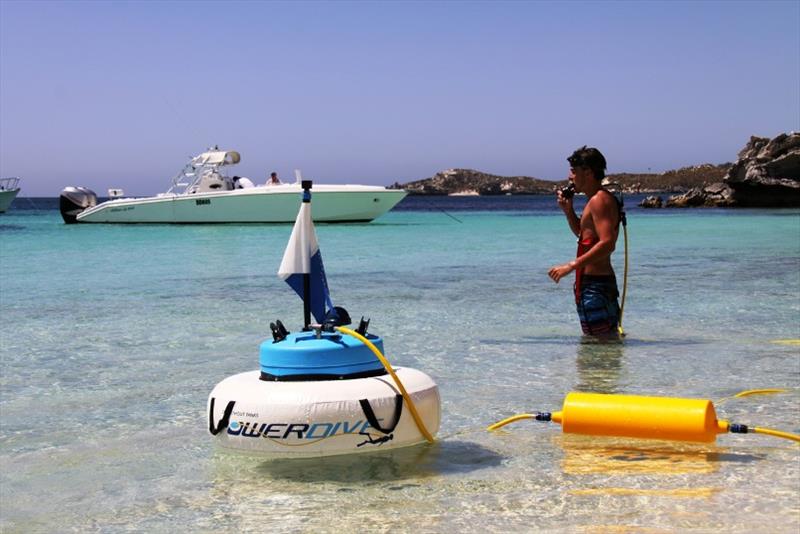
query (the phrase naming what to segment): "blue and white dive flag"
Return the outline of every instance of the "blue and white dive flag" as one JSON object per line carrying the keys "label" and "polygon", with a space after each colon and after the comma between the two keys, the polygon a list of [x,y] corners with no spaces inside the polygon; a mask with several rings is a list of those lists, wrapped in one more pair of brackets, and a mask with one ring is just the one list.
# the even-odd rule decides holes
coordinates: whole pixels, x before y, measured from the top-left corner
{"label": "blue and white dive flag", "polygon": [[[312,219],[310,202],[303,201],[301,206],[281,263],[278,272],[278,276],[287,282],[303,300],[309,299],[311,313],[318,323],[322,323],[327,310],[334,308],[330,296],[321,256]],[[304,278],[306,274],[310,275],[310,295],[304,295]]]}

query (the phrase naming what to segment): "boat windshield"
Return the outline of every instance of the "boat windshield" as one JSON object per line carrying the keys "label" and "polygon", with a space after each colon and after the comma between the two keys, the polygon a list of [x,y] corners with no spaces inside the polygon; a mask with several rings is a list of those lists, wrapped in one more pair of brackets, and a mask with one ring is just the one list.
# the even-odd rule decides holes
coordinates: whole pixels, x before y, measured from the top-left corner
{"label": "boat windshield", "polygon": [[229,190],[235,187],[233,179],[229,178],[221,169],[222,167],[239,163],[241,159],[239,152],[220,150],[216,147],[191,158],[185,166],[172,180],[172,185],[166,193],[178,195],[217,190]]}
{"label": "boat windshield", "polygon": [[0,191],[5,191],[14,190],[18,189],[19,179],[18,177],[9,177],[0,179]]}

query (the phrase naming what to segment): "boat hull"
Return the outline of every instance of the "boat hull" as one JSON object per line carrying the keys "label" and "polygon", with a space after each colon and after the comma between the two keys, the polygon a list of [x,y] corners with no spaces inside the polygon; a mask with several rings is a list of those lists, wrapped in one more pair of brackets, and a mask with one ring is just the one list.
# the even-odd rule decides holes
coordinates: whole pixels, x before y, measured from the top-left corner
{"label": "boat hull", "polygon": [[[207,407],[210,429],[219,447],[246,453],[257,453],[272,457],[309,457],[358,453],[411,446],[425,441],[408,408],[388,375],[367,378],[321,381],[288,382],[259,380],[260,371],[251,371],[229,377],[218,384],[210,394]],[[396,372],[413,401],[427,430],[433,435],[438,431],[440,423],[440,399],[437,385],[428,375],[412,368],[395,368]],[[370,424],[369,409],[373,412],[378,428]]]}
{"label": "boat hull", "polygon": [[[293,223],[297,215],[297,205],[301,189],[298,184],[183,195],[166,195],[144,198],[118,199],[107,201],[85,210],[77,216],[76,222],[84,223]],[[313,219],[317,222],[368,222],[390,210],[406,195],[406,191],[367,186],[316,186],[313,191],[314,203]]]}
{"label": "boat hull", "polygon": [[6,212],[17,195],[21,189],[17,188],[18,189],[4,190],[0,190],[0,213]]}

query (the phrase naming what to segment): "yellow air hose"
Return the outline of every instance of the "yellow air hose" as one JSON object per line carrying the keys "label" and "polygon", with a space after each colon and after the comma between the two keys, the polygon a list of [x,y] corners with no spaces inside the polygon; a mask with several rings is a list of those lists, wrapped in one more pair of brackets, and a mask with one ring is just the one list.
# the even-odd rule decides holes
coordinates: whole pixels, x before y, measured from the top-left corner
{"label": "yellow air hose", "polygon": [[393,379],[409,409],[412,416],[418,428],[421,433],[429,443],[433,443],[434,439],[425,426],[410,396],[394,371],[390,363],[375,345],[366,338],[354,330],[340,326],[334,328],[340,332],[351,336],[357,339],[366,345],[376,356]]}
{"label": "yellow air hose", "polygon": [[498,429],[506,425],[519,420],[530,419],[535,419],[537,414],[518,414],[497,422],[487,427],[487,431],[493,431]]}
{"label": "yellow air hose", "polygon": [[627,227],[627,218],[624,209],[623,187],[618,183],[609,181],[606,178],[603,182],[604,187],[617,188],[618,194],[608,190],[617,200],[619,209],[620,217],[619,221],[623,228],[624,242],[624,265],[623,284],[617,332],[622,337],[626,336],[622,324],[627,290],[627,286],[629,259],[628,257],[629,253]]}
{"label": "yellow air hose", "polygon": [[790,433],[782,431],[775,430],[762,427],[754,427],[750,430],[754,433],[764,434],[787,439],[800,443],[800,435]]}
{"label": "yellow air hose", "polygon": [[775,340],[772,340],[771,343],[793,346],[795,346],[800,345],[800,339],[779,339]]}
{"label": "yellow air hose", "polygon": [[625,336],[625,333],[623,329],[623,317],[627,290],[629,253],[628,252],[628,244],[627,223],[623,224],[624,244],[625,249],[624,252],[624,264],[623,285],[623,289],[621,299],[620,312],[618,324],[618,332],[620,336]]}
{"label": "yellow air hose", "polygon": [[760,389],[746,390],[738,393],[732,396],[721,399],[715,402],[718,405],[729,400],[736,398],[740,398],[755,395],[760,395],[773,394],[786,392],[789,391],[785,389],[773,388],[766,389]]}
{"label": "yellow air hose", "polygon": [[765,389],[758,389],[748,390],[737,393],[734,397],[744,397],[753,395],[764,394],[769,394],[782,393],[787,391],[786,389],[774,388],[767,388]]}

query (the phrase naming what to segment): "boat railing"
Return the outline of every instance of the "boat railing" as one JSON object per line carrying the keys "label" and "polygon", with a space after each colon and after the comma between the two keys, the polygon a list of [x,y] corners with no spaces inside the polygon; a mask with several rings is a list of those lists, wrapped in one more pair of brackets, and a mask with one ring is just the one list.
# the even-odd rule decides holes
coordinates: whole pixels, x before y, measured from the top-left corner
{"label": "boat railing", "polygon": [[191,192],[193,187],[201,180],[203,176],[209,173],[215,173],[224,176],[219,172],[220,164],[198,163],[197,158],[192,158],[188,164],[172,179],[172,185],[165,194],[173,194],[177,195],[184,194]]}
{"label": "boat railing", "polygon": [[172,185],[167,192],[167,194],[183,194],[187,192],[191,186],[195,184],[200,179],[201,173],[196,171],[203,166],[195,166],[193,158],[172,180]]}
{"label": "boat railing", "polygon": [[18,189],[18,185],[21,178],[15,177],[8,177],[0,179],[0,190],[5,191],[14,190]]}

